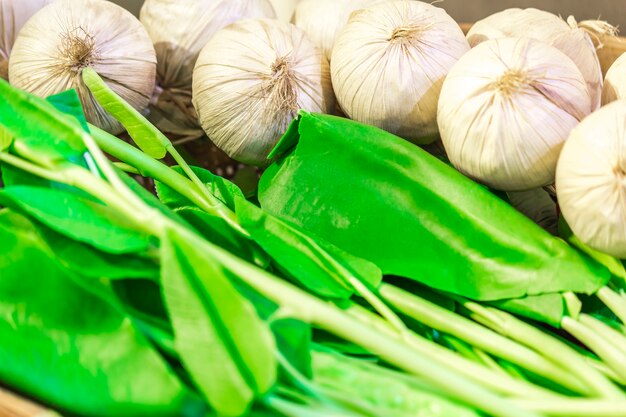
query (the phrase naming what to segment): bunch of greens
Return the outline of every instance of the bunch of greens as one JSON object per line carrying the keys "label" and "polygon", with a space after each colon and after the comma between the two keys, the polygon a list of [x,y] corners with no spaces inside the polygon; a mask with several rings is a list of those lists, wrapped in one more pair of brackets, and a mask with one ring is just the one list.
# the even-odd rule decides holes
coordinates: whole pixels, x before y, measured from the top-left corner
{"label": "bunch of greens", "polygon": [[[209,172],[188,166],[165,136],[108,89],[95,73],[85,69],[82,77],[98,101],[126,127],[139,149],[85,123],[76,94],[69,92],[43,101],[0,83],[0,109],[2,178],[0,228],[4,256],[0,269],[0,331],[8,342],[0,345],[0,380],[66,411],[88,415],[197,415],[376,416],[380,415],[599,416],[623,415],[626,411],[623,327],[591,301],[594,315],[582,313],[575,293],[598,294],[618,315],[623,302],[620,295],[606,286],[612,276],[604,265],[560,242],[550,240],[484,190],[473,189],[419,152],[384,153],[398,144],[380,138],[380,131],[336,119],[302,113],[276,152],[285,155],[264,175],[260,195],[263,209],[247,199],[235,185]],[[415,232],[415,223],[437,226],[430,230],[451,240],[440,270],[416,258],[415,244],[407,246],[407,234]],[[418,163],[425,182],[413,192],[433,197],[423,204],[436,204],[450,188],[469,201],[456,200],[428,223],[416,216],[420,209],[409,186],[417,186],[412,169]],[[403,167],[407,182],[385,182],[388,189],[380,188],[379,172],[341,171],[331,156],[348,160],[343,168],[367,166],[373,157],[384,157],[391,168]],[[300,200],[289,200],[311,217],[333,213],[333,234],[279,210],[280,199],[299,188]],[[475,234],[485,241],[496,238],[504,222],[523,248],[493,246],[491,267],[470,240]],[[341,233],[357,201],[369,204],[371,234],[346,238]],[[343,189],[336,199],[354,203],[320,200],[321,178],[345,185],[350,176],[370,185],[370,190]],[[549,328],[538,328],[493,305],[564,328],[594,351],[583,350]],[[412,212],[394,220],[407,228],[392,249],[385,246],[386,224],[407,208]],[[541,273],[551,282],[559,277],[546,259],[554,256],[578,278],[541,284]],[[157,182],[158,201],[122,171],[154,178]],[[504,217],[491,229],[475,215],[473,204],[494,209],[490,214]],[[530,259],[537,278],[525,281],[513,271]],[[396,260],[409,254],[414,263],[401,271],[390,267],[394,251]],[[382,258],[358,249],[378,237]],[[448,271],[459,258],[473,275],[456,275]],[[324,167],[299,157],[325,154],[329,159]],[[169,152],[180,165],[171,169],[158,161]],[[308,146],[314,136],[328,138],[324,148]],[[306,166],[319,170],[316,177],[293,171]],[[351,148],[339,146],[334,138],[341,136],[353,143]],[[405,200],[393,200],[399,189],[405,189]],[[110,164],[103,151],[121,161]],[[427,239],[429,232],[421,231],[416,241]],[[443,228],[450,214],[454,227]],[[299,144],[287,154],[299,132]],[[331,126],[328,131],[305,125]],[[382,276],[398,274],[414,280]],[[465,247],[451,245],[465,240]]]}

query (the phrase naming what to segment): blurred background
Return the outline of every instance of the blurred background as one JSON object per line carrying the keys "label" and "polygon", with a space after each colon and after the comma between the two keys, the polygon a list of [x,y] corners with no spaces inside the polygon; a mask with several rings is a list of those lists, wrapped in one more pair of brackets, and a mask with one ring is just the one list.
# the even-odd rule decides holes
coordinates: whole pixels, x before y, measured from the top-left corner
{"label": "blurred background", "polygon": [[[572,14],[579,20],[600,18],[623,29],[624,34],[626,34],[626,1],[622,0],[443,0],[435,4],[447,10],[452,17],[459,22],[472,22],[497,11],[512,7],[535,7],[561,15],[565,18]],[[127,8],[137,14],[144,0],[112,0]],[[274,3],[293,3],[295,0],[273,0]]]}

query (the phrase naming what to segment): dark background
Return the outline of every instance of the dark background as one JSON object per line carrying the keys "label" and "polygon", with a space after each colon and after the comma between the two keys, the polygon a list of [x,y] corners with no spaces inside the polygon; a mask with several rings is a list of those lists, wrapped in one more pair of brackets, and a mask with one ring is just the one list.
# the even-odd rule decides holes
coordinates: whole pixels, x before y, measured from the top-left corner
{"label": "dark background", "polygon": [[[599,17],[623,28],[623,32],[626,36],[626,1],[622,0],[444,0],[435,4],[439,7],[443,7],[457,22],[469,22],[478,20],[494,12],[512,7],[534,7],[549,11],[566,17],[571,14],[578,20],[590,19]],[[134,13],[138,12],[144,0],[112,0],[126,7]]]}

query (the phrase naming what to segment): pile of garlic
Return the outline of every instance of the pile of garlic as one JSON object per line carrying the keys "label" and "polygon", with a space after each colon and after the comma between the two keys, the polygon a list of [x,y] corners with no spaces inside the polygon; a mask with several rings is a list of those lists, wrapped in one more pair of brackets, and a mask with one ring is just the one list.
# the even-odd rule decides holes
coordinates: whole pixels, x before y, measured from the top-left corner
{"label": "pile of garlic", "polygon": [[197,116],[191,102],[192,73],[201,50],[217,31],[237,21],[248,18],[275,18],[275,12],[269,0],[146,0],[140,12],[140,19],[153,41],[157,56],[157,87],[152,100],[151,119],[161,129],[182,139],[193,139],[203,135]]}
{"label": "pile of garlic", "polygon": [[108,1],[100,0],[56,0],[33,15],[22,28],[11,52],[9,66],[9,77],[11,84],[34,94],[45,97],[74,88],[79,94],[87,120],[97,126],[110,132],[121,133],[122,126],[98,104],[82,81],[81,70],[87,67],[93,68],[117,94],[139,111],[147,107],[155,85],[156,61],[155,52],[149,37],[140,22],[128,11]]}

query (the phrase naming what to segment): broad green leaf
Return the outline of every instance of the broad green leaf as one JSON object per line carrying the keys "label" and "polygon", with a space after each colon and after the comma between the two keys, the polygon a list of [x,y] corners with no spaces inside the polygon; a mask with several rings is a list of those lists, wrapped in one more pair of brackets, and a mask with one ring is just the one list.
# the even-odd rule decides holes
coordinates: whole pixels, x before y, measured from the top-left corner
{"label": "broad green leaf", "polygon": [[64,114],[47,101],[10,86],[6,81],[0,79],[0,127],[5,133],[14,137],[13,147],[17,152],[39,160],[46,161],[50,166],[60,161],[70,161],[74,163],[82,163],[82,157],[86,149],[82,138],[86,133],[74,117]]}
{"label": "broad green leaf", "polygon": [[139,278],[158,280],[159,276],[159,264],[157,259],[151,259],[144,255],[138,254],[129,254],[115,255],[97,250],[92,246],[69,238],[43,225],[37,225],[41,235],[49,246],[54,248],[58,261],[67,268],[88,278],[103,278],[111,280]]}
{"label": "broad green leaf", "polygon": [[174,211],[192,226],[206,239],[216,245],[230,252],[243,259],[263,265],[267,266],[270,261],[265,255],[265,259],[254,259],[259,255],[259,250],[255,250],[252,246],[256,244],[236,231],[220,217],[213,216],[195,207],[182,207]]}
{"label": "broad green leaf", "polygon": [[285,273],[318,295],[335,298],[349,298],[354,294],[354,290],[349,281],[350,277],[366,281],[375,288],[379,285],[382,279],[382,274],[376,266],[365,261],[353,257],[329,244],[323,246],[319,243],[322,239],[315,239],[308,233],[298,227],[268,214],[254,205],[243,199],[238,199],[237,203],[236,212],[242,226],[250,233],[252,237],[264,250],[268,252]]}
{"label": "broad green leaf", "polygon": [[611,274],[604,266],[578,253],[561,240],[552,236],[497,197],[418,147],[382,130],[346,119],[302,112],[276,149],[275,156],[281,156],[263,174],[259,188],[259,200],[264,210],[291,222],[354,255],[375,263],[384,274],[408,277],[438,289],[478,300],[490,301],[561,292],[594,293],[609,281]]}
{"label": "broad green leaf", "polygon": [[551,293],[536,296],[532,296],[516,299],[512,299],[497,301],[490,303],[496,307],[531,319],[549,324],[556,328],[560,328],[563,317],[568,316],[577,316],[580,311],[570,311],[567,301],[561,293]]}
{"label": "broad green leaf", "polygon": [[0,128],[0,151],[3,151],[10,147],[13,142],[13,137],[7,132],[4,129]]}
{"label": "broad green leaf", "polygon": [[270,324],[276,339],[278,348],[285,359],[301,374],[310,379],[312,376],[311,360],[312,336],[311,325],[298,320],[288,318],[274,321]]}
{"label": "broad green leaf", "polygon": [[89,130],[80,99],[76,91],[74,90],[69,90],[58,94],[47,97],[46,100],[58,110],[63,113],[73,117],[77,120],[85,132],[89,132]]}
{"label": "broad green leaf", "polygon": [[244,416],[256,398],[268,392],[276,380],[275,342],[269,328],[258,316],[253,306],[233,287],[228,278],[228,271],[210,254],[200,238],[185,229],[168,229],[161,243],[162,273],[161,278],[165,303],[175,332],[175,346],[186,369],[213,409],[225,416]]}
{"label": "broad green leaf", "polygon": [[0,380],[9,386],[73,415],[132,417],[145,416],[163,417],[184,414],[191,416],[203,416],[203,407],[199,400],[189,393],[151,345],[115,307],[76,284],[70,273],[56,262],[53,250],[41,239],[35,226],[26,218],[12,211],[6,210],[0,212],[0,314]]}
{"label": "broad green leaf", "polygon": [[569,243],[572,246],[593,259],[602,264],[616,277],[620,278],[622,282],[626,282],[626,269],[619,259],[592,248],[581,241],[573,232],[563,217],[561,216],[558,221],[559,236]]}
{"label": "broad green leaf", "polygon": [[[235,201],[240,198],[245,198],[243,193],[236,185],[222,177],[216,175],[205,169],[197,167],[190,167],[198,177],[206,186],[209,192],[222,202],[231,210],[235,210]],[[156,181],[155,185],[159,199],[165,204],[174,208],[193,205],[190,201],[166,185]],[[182,168],[176,166],[171,168],[184,175]]]}
{"label": "broad green leaf", "polygon": [[89,68],[82,69],[82,79],[92,94],[100,105],[123,125],[135,142],[145,153],[154,158],[161,159],[167,154],[167,146],[171,143],[166,137],[143,116],[129,104],[116,94],[102,79],[93,69]]}
{"label": "broad green leaf", "polygon": [[151,238],[143,233],[134,229],[121,218],[117,212],[103,205],[89,199],[74,195],[66,191],[26,186],[14,186],[0,190],[0,204],[17,209],[22,212],[26,213],[53,230],[70,238],[90,245],[100,250],[113,254],[118,254],[144,252],[152,245]]}

